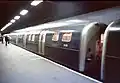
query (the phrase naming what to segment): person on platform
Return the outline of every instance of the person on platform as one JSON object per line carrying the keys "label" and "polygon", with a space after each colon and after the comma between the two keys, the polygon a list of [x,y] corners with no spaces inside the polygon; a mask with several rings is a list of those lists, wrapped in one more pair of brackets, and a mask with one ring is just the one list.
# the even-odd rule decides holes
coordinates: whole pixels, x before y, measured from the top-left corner
{"label": "person on platform", "polygon": [[1,41],[3,45],[3,36],[1,36]]}
{"label": "person on platform", "polygon": [[5,36],[5,43],[6,47],[8,43],[9,45],[9,37],[7,36]]}

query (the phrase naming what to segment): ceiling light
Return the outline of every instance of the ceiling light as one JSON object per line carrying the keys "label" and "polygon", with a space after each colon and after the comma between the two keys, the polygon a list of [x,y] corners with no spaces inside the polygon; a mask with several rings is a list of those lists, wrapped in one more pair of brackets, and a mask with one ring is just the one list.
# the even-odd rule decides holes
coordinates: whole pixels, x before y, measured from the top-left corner
{"label": "ceiling light", "polygon": [[24,10],[26,9],[23,10],[19,13],[22,15],[26,15],[28,12],[28,10]]}
{"label": "ceiling light", "polygon": [[9,22],[14,23],[16,21],[13,19]]}
{"label": "ceiling light", "polygon": [[13,23],[9,23],[6,25],[7,27],[11,25]]}
{"label": "ceiling light", "polygon": [[32,7],[33,6],[36,6],[40,3],[44,1],[42,0],[35,0],[31,2]]}
{"label": "ceiling light", "polygon": [[21,16],[15,16],[14,19],[18,20],[20,17]]}
{"label": "ceiling light", "polygon": [[5,25],[1,30],[2,31],[6,29],[6,28],[12,24],[13,23],[9,23]]}

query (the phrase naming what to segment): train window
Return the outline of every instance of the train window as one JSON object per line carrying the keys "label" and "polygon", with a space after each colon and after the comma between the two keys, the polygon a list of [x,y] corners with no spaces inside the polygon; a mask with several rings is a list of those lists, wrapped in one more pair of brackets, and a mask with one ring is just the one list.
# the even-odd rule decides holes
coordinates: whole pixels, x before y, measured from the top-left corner
{"label": "train window", "polygon": [[80,33],[72,33],[72,40],[69,47],[73,49],[79,49],[80,45]]}
{"label": "train window", "polygon": [[46,36],[46,44],[49,45],[53,43],[52,40],[53,34],[49,33],[47,33]]}
{"label": "train window", "polygon": [[38,37],[39,37],[37,33],[35,36],[35,37],[34,41],[37,42],[38,42]]}
{"label": "train window", "polygon": [[59,39],[59,33],[56,32],[53,34],[52,41],[58,41]]}
{"label": "train window", "polygon": [[32,35],[32,40],[30,41],[34,41],[35,39],[35,35]]}
{"label": "train window", "polygon": [[28,41],[31,41],[31,33],[28,38]]}
{"label": "train window", "polygon": [[19,35],[19,38],[22,39],[22,35]]}
{"label": "train window", "polygon": [[62,42],[70,42],[72,37],[72,32],[66,32],[68,33],[64,33],[62,37]]}
{"label": "train window", "polygon": [[110,56],[120,57],[120,37],[119,39],[120,35],[120,32],[118,31],[113,31],[115,32],[111,31],[109,33],[107,44],[107,49],[106,47],[107,51],[106,49],[106,54]]}

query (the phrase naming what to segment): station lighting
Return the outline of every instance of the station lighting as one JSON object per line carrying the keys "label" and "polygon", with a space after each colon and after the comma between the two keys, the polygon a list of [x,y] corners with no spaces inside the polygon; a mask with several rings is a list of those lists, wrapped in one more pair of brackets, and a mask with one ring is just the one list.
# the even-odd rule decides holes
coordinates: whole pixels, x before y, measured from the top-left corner
{"label": "station lighting", "polygon": [[35,0],[31,2],[32,7],[33,6],[36,6],[40,3],[44,1],[42,0]]}
{"label": "station lighting", "polygon": [[11,25],[13,23],[9,22],[11,23],[6,24],[1,30],[2,31]]}
{"label": "station lighting", "polygon": [[14,23],[16,21],[13,19],[9,22]]}
{"label": "station lighting", "polygon": [[21,11],[20,14],[21,15],[26,15],[28,12],[28,10],[25,10],[25,9]]}
{"label": "station lighting", "polygon": [[21,17],[19,16],[15,16],[14,19],[17,20]]}

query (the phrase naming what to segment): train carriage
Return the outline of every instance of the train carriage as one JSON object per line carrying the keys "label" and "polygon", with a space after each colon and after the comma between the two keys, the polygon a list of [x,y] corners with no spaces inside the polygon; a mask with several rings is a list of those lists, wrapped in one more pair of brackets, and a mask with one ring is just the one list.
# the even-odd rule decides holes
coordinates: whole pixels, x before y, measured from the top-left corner
{"label": "train carriage", "polygon": [[[83,73],[96,79],[100,79],[100,70],[101,64],[100,66],[100,61],[96,60],[96,42],[97,40],[101,40],[101,34],[103,34],[107,26],[105,24],[101,23],[93,22],[91,23],[87,22],[89,23],[78,24],[80,23],[59,27],[52,27],[47,29],[42,29],[39,31],[31,31],[20,34],[19,33],[15,35],[21,35],[17,37],[19,38],[17,39],[16,37],[16,43],[17,45],[27,49],[43,56],[67,67],[79,72]],[[91,49],[92,54],[93,58],[90,58],[89,56],[89,62],[87,57],[88,53],[88,49]],[[11,34],[10,36],[13,38]]]}
{"label": "train carriage", "polygon": [[120,78],[119,80],[120,76],[120,51],[119,53],[120,49],[120,20],[115,20],[117,21],[114,21],[108,25],[107,30],[106,28],[105,33],[103,45],[102,59],[101,68],[101,79],[102,79],[104,83],[120,83]]}

